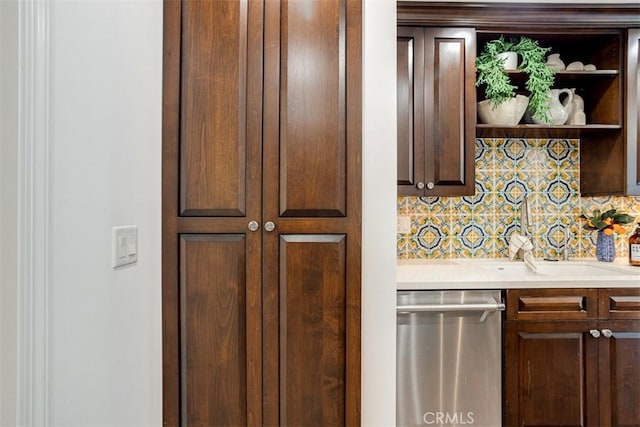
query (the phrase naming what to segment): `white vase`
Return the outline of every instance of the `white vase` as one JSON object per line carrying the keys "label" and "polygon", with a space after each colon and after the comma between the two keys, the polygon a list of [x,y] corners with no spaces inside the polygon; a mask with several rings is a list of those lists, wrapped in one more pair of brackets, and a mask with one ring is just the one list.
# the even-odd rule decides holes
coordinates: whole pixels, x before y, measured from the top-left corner
{"label": "white vase", "polygon": [[507,51],[509,52],[504,52],[497,55],[497,58],[503,60],[503,66],[505,70],[515,70],[517,69],[518,61],[517,53],[512,51]]}
{"label": "white vase", "polygon": [[488,100],[478,102],[478,107],[477,109],[479,118],[482,123],[494,125],[513,126],[518,124],[523,116],[529,103],[529,98],[520,94],[515,97],[496,105]]}
{"label": "white vase", "polygon": [[565,70],[565,63],[560,58],[560,54],[552,54],[547,57],[547,59],[546,64],[551,68],[556,70],[559,71]]}
{"label": "white vase", "polygon": [[583,98],[579,95],[575,93],[576,88],[572,88],[571,91],[573,93],[572,110],[566,123],[566,124],[571,125],[586,125],[586,116],[584,112],[584,102]]}

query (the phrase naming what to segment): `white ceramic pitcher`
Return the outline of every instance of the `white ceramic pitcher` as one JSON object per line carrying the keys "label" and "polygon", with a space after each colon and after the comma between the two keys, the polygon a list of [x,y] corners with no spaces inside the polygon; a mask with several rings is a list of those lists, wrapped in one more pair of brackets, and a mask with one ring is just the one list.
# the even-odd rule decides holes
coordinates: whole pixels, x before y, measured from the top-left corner
{"label": "white ceramic pitcher", "polygon": [[[571,113],[573,105],[573,92],[569,89],[552,89],[547,92],[547,97],[549,108],[547,112],[547,116],[549,123],[533,118],[533,122],[539,124],[562,125],[566,123]],[[567,95],[561,103],[560,99],[560,95],[564,93]]]}

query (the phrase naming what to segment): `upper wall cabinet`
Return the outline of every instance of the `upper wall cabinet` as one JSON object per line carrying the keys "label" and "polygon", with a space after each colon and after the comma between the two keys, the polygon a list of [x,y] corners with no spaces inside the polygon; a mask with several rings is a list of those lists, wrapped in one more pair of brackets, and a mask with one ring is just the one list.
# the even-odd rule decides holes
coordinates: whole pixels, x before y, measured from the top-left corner
{"label": "upper wall cabinet", "polygon": [[[566,124],[557,126],[521,123],[513,126],[499,126],[476,123],[475,101],[484,99],[483,88],[474,88],[474,96],[465,97],[465,104],[473,104],[474,137],[550,138],[580,138],[580,190],[582,195],[640,195],[640,159],[638,122],[639,118],[638,102],[640,95],[638,78],[640,7],[630,4],[604,5],[543,4],[437,3],[411,1],[398,3],[399,64],[398,81],[399,106],[398,111],[398,146],[399,194],[417,194],[407,192],[408,185],[420,185],[419,153],[413,145],[419,136],[426,140],[425,147],[429,147],[429,119],[438,123],[438,106],[429,111],[429,103],[445,99],[444,107],[452,108],[460,99],[449,96],[438,99],[429,84],[428,70],[439,58],[430,58],[425,37],[424,78],[424,128],[420,127],[419,108],[414,108],[414,117],[407,117],[403,110],[408,101],[405,66],[401,59],[410,45],[402,46],[405,27],[423,27],[425,35],[433,29],[445,27],[466,27],[475,29],[478,52],[489,41],[502,35],[515,38],[525,36],[538,41],[541,46],[552,48],[551,53],[558,53],[566,65],[576,61],[595,65],[596,70],[578,71],[561,71],[556,74],[554,89],[571,89],[584,100],[585,124]],[[508,74],[520,93],[526,94],[524,73],[515,71]],[[471,65],[463,78],[449,73],[449,79],[458,78],[459,87],[475,80],[475,68]],[[420,72],[414,63],[411,77],[415,82],[412,102],[414,106],[421,100],[416,93]],[[448,174],[460,172],[448,162],[441,165],[448,168]],[[441,161],[440,151],[436,151],[435,161]],[[424,161],[428,165],[428,153]],[[413,61],[420,59],[414,54]],[[450,196],[459,193],[447,192]]]}
{"label": "upper wall cabinet", "polygon": [[403,195],[426,196],[474,195],[475,99],[474,79],[475,41],[475,30],[467,28],[443,28],[399,27],[397,43],[398,93],[398,194]]}

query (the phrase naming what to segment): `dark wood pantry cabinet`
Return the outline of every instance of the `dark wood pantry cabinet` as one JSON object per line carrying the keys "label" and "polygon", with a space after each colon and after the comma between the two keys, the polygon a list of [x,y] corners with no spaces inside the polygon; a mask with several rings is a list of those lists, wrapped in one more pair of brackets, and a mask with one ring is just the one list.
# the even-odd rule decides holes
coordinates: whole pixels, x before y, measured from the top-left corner
{"label": "dark wood pantry cabinet", "polygon": [[507,291],[507,309],[504,339],[504,426],[558,426],[562,425],[599,427],[640,425],[640,288],[603,289],[517,289]]}
{"label": "dark wood pantry cabinet", "polygon": [[165,425],[335,426],[360,424],[361,112],[361,0],[286,1],[241,0],[237,1],[165,0],[164,7],[163,140],[163,417]]}

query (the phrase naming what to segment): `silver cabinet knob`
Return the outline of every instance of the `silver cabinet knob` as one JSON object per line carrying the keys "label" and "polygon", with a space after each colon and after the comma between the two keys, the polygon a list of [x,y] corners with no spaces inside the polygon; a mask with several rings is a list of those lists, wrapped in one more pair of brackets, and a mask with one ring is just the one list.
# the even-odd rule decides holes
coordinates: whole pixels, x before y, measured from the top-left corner
{"label": "silver cabinet knob", "polygon": [[593,329],[589,331],[591,335],[595,338],[599,338],[600,336],[600,331],[596,329]]}
{"label": "silver cabinet knob", "polygon": [[248,223],[248,229],[253,232],[257,231],[259,228],[259,224],[257,221],[253,220]]}
{"label": "silver cabinet knob", "polygon": [[602,332],[603,336],[607,338],[610,338],[613,334],[611,330],[607,329],[603,329]]}
{"label": "silver cabinet knob", "polygon": [[428,182],[426,185],[427,189],[431,190],[432,189],[436,186],[435,185],[433,182]]}
{"label": "silver cabinet knob", "polygon": [[264,229],[268,232],[272,232],[276,227],[274,223],[271,221],[267,221],[264,225]]}
{"label": "silver cabinet knob", "polygon": [[424,182],[418,182],[416,185],[416,187],[420,190],[424,189],[425,187],[425,186]]}

